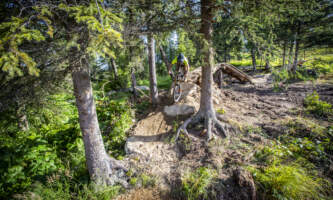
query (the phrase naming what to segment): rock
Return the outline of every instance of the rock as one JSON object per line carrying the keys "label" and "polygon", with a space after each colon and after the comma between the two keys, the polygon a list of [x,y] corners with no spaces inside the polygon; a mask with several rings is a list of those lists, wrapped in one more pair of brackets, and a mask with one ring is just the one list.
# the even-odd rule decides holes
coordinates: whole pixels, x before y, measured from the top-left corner
{"label": "rock", "polygon": [[247,171],[239,167],[233,171],[233,177],[236,184],[237,185],[239,186],[240,190],[239,194],[237,195],[240,195],[241,199],[246,200],[255,200],[256,198],[256,189],[254,181],[251,174]]}
{"label": "rock", "polygon": [[187,116],[191,115],[195,113],[195,107],[193,106],[188,105],[184,104],[179,104],[181,105],[175,104],[177,105],[165,106],[164,109],[164,113],[169,117],[183,116]]}

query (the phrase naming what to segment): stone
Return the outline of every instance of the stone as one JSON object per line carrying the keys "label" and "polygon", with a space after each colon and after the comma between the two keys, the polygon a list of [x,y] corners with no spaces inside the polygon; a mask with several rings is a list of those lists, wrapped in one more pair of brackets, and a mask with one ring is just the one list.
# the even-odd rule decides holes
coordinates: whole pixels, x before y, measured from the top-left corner
{"label": "stone", "polygon": [[184,104],[179,104],[181,105],[175,104],[177,105],[165,106],[164,109],[164,113],[169,117],[183,116],[187,116],[191,115],[195,113],[195,107],[193,106],[188,105]]}

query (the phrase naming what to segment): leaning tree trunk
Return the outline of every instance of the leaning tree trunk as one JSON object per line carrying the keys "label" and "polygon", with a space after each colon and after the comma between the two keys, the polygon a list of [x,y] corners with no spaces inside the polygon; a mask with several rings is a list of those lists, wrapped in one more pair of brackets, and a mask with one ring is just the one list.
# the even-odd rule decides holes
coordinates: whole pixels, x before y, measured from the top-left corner
{"label": "leaning tree trunk", "polygon": [[98,122],[95,105],[93,97],[92,89],[89,72],[86,60],[82,58],[81,62],[83,66],[78,66],[74,69],[72,73],[72,77],[74,89],[74,93],[76,100],[76,105],[78,110],[79,116],[79,121],[84,143],[85,151],[86,162],[87,166],[90,176],[94,182],[98,185],[112,185],[117,182],[121,182],[122,184],[126,185],[126,183],[122,182],[115,177],[113,169],[118,168],[123,168],[119,163],[119,162],[109,157],[106,152],[103,142],[101,133]]}
{"label": "leaning tree trunk", "polygon": [[155,53],[155,42],[152,33],[148,34],[148,54],[149,64],[149,68],[150,78],[149,76],[150,84],[150,94],[152,102],[153,105],[157,105],[159,101],[158,96],[157,80],[156,76],[156,72]]}
{"label": "leaning tree trunk", "polygon": [[256,69],[256,58],[255,54],[255,50],[254,46],[251,50],[251,54],[252,60],[253,71],[257,70]]}
{"label": "leaning tree trunk", "polygon": [[199,111],[192,117],[186,120],[182,126],[177,130],[177,134],[176,139],[178,138],[180,131],[184,131],[187,136],[188,134],[186,127],[190,124],[194,124],[204,119],[204,124],[205,130],[204,130],[207,134],[207,140],[210,140],[212,137],[212,130],[214,126],[221,131],[224,136],[226,136],[226,132],[222,123],[218,121],[216,115],[215,111],[213,107],[212,96],[212,86],[213,80],[212,69],[214,65],[214,58],[212,40],[213,27],[212,24],[213,18],[214,0],[201,0],[201,27],[200,31],[203,35],[203,40],[201,49],[204,51],[201,53],[205,55],[204,62],[202,68],[202,76],[201,89],[200,106]]}

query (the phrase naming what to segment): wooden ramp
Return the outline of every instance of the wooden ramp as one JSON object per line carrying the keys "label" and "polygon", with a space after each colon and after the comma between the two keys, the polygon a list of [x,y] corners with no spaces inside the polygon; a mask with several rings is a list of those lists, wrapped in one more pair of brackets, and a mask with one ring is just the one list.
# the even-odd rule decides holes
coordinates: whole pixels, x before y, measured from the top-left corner
{"label": "wooden ramp", "polygon": [[238,69],[232,65],[227,63],[219,63],[221,64],[217,64],[217,69],[215,73],[219,71],[220,70],[222,70],[223,73],[226,74],[235,78],[241,82],[249,82],[253,84],[252,79],[251,77],[242,71]]}

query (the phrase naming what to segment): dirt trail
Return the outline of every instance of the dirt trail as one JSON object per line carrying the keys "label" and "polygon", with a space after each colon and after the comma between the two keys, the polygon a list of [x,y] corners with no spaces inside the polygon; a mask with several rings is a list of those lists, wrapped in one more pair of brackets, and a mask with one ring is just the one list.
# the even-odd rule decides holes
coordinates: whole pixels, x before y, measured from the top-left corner
{"label": "dirt trail", "polygon": [[[141,172],[147,173],[157,177],[160,187],[164,190],[168,190],[174,187],[179,187],[179,183],[181,175],[188,170],[192,169],[205,165],[210,165],[218,169],[222,169],[219,173],[219,178],[230,185],[234,184],[231,180],[232,175],[236,166],[246,163],[253,155],[255,146],[264,144],[268,141],[259,134],[249,135],[238,137],[231,136],[225,139],[218,138],[210,144],[206,144],[205,137],[200,137],[200,127],[189,129],[189,133],[196,138],[189,141],[182,139],[176,143],[171,140],[175,134],[175,126],[179,125],[186,117],[184,116],[172,117],[166,115],[163,111],[166,105],[162,105],[153,112],[137,123],[127,141],[126,146],[127,155],[131,161],[132,168],[139,168]],[[252,77],[255,85],[247,84],[231,84],[222,89],[218,89],[214,83],[213,101],[216,110],[220,112],[223,110],[223,119],[237,129],[241,129],[247,127],[259,127],[272,134],[280,132],[275,130],[279,128],[275,126],[275,121],[296,117],[296,111],[302,106],[304,97],[315,90],[321,93],[332,101],[332,96],[333,86],[323,84],[314,86],[311,82],[291,84],[285,92],[274,92],[272,81],[269,75],[256,75]],[[199,107],[200,97],[200,87],[197,85],[201,70],[196,68],[189,76],[189,89],[185,90],[185,95],[179,104],[187,104],[194,107],[196,111]],[[223,199],[242,199],[242,197],[236,197],[231,194],[238,188],[224,190]],[[166,94],[161,98],[168,98]]]}

